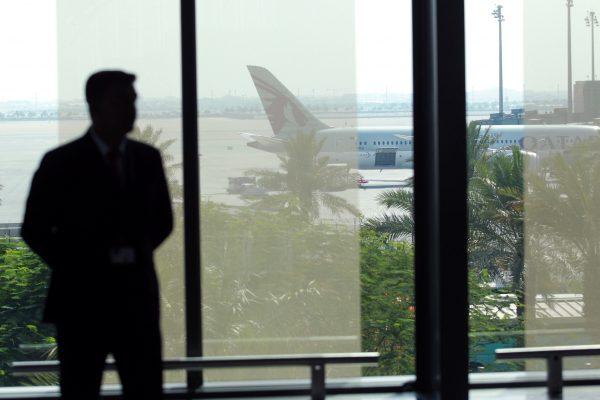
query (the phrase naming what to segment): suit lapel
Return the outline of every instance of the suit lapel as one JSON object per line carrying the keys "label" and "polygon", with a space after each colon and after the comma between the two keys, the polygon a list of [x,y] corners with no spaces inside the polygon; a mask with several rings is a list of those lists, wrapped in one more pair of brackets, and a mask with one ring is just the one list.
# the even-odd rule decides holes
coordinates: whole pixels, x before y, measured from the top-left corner
{"label": "suit lapel", "polygon": [[106,164],[98,147],[94,142],[91,136],[91,132],[88,130],[86,134],[82,138],[82,148],[81,154],[84,159],[83,161],[84,165],[86,164],[90,167],[93,172],[101,173],[105,174],[107,172],[107,168]]}
{"label": "suit lapel", "polygon": [[126,182],[126,188],[130,189],[137,184],[135,178],[139,178],[138,174],[143,171],[143,166],[137,165],[136,151],[135,150],[134,143],[132,141],[128,141],[125,148],[124,155],[124,161],[123,165]]}
{"label": "suit lapel", "polygon": [[81,161],[80,166],[88,166],[81,171],[85,174],[86,185],[92,191],[103,197],[106,196],[113,197],[119,190],[119,184],[114,178],[99,149],[93,139],[89,130],[82,138],[80,152]]}

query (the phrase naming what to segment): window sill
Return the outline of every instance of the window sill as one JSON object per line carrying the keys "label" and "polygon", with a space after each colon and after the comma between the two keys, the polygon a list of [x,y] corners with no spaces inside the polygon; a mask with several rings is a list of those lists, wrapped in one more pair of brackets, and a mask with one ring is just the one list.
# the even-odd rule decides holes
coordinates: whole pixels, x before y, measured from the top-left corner
{"label": "window sill", "polygon": [[[216,397],[243,397],[308,395],[310,391],[310,381],[306,378],[296,380],[278,380],[227,382],[216,382],[206,383],[198,393],[203,397],[214,395]],[[375,377],[353,378],[339,378],[327,380],[327,394],[378,393],[387,393],[407,391],[411,391],[415,376],[410,375],[406,376]],[[60,394],[58,386],[30,386],[28,387],[8,387],[0,388],[0,400],[41,399],[58,399]],[[185,398],[186,390],[185,384],[165,384],[165,398],[172,399]],[[102,385],[102,399],[120,399],[120,385]]]}
{"label": "window sill", "polygon": [[[531,387],[546,386],[546,371],[528,371],[526,372],[501,372],[473,373],[469,374],[470,389],[489,388]],[[574,370],[564,371],[563,376],[564,386],[600,385],[600,370],[596,369],[588,370]]]}
{"label": "window sill", "polygon": [[[308,380],[298,380],[287,380],[228,382],[214,382],[206,383],[198,393],[203,397],[234,397],[285,396],[308,395],[310,384]],[[415,375],[391,376],[327,379],[328,394],[379,393],[387,393],[413,391],[412,383],[415,378]],[[545,372],[532,371],[534,372],[515,372],[473,373],[469,374],[470,389],[542,387],[546,386],[545,380],[546,376]],[[32,386],[28,387],[8,387],[0,388],[0,400],[43,399],[59,398],[59,390],[57,386]],[[577,370],[564,372],[564,386],[575,386],[600,385],[600,370]],[[165,384],[165,398],[172,399],[185,398],[186,389],[183,383]],[[120,399],[120,385],[103,385],[103,399]]]}

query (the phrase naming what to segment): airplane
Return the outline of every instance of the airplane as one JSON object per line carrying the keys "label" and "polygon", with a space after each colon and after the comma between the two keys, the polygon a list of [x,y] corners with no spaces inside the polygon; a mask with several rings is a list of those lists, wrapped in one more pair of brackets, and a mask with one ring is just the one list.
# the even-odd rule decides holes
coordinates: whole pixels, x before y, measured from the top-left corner
{"label": "airplane", "polygon": [[[331,164],[345,164],[350,168],[361,170],[408,169],[413,168],[413,128],[409,126],[359,127],[350,127],[338,128],[327,125],[314,116],[270,71],[263,67],[248,65],[248,69],[270,123],[274,136],[270,137],[251,133],[240,133],[248,141],[247,146],[276,154],[285,153],[285,144],[290,138],[299,133],[315,132],[317,140],[324,140],[320,155],[327,157]],[[507,151],[513,146],[519,146],[523,152],[532,155],[563,150],[569,146],[591,137],[600,137],[600,128],[596,126],[578,125],[482,125],[482,129],[488,130],[494,139],[490,151]]]}

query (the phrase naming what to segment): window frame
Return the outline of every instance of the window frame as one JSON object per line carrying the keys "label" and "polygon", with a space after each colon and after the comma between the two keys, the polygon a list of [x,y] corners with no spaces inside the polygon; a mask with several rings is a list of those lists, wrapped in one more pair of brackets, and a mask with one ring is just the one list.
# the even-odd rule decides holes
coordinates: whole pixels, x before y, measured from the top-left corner
{"label": "window frame", "polygon": [[[464,19],[464,0],[412,0],[413,40],[413,71],[421,71],[413,76],[415,212],[416,377],[418,390],[424,392],[436,392],[444,396],[468,397],[468,304],[467,281],[466,112]],[[202,356],[201,301],[200,197],[198,133],[195,0],[180,0],[181,20],[182,107],[183,139],[184,211],[186,356]],[[198,390],[203,385],[202,372],[187,372],[188,390]]]}
{"label": "window frame", "polygon": [[[414,146],[415,267],[416,322],[416,386],[412,386],[412,377],[386,377],[387,385],[361,383],[359,379],[349,379],[350,385],[344,385],[343,393],[366,393],[415,390],[422,393],[438,394],[442,398],[467,398],[469,388],[545,387],[545,381],[530,373],[469,374],[467,249],[468,231],[467,223],[465,45],[464,0],[412,0],[413,42],[413,72],[413,100],[414,140],[395,142]],[[186,357],[203,356],[202,336],[201,277],[200,178],[198,128],[196,29],[195,0],[180,0],[182,125],[184,222],[185,322]],[[187,392],[203,390],[202,371],[187,371]],[[565,379],[565,385],[599,385],[600,380],[583,376],[579,379]],[[19,388],[13,398],[31,398],[31,388]],[[288,390],[282,387],[271,394],[280,394]],[[257,389],[248,382],[248,390]],[[240,385],[234,389],[243,390],[245,386]],[[476,378],[469,381],[469,375]]]}

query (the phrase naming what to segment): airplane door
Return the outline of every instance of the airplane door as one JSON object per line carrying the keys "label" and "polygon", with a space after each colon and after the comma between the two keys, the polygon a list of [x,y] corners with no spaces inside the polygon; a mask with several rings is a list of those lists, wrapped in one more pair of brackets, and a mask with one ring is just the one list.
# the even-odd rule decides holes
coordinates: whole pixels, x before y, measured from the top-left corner
{"label": "airplane door", "polygon": [[395,167],[396,163],[396,149],[377,149],[375,156],[375,167],[386,168]]}

